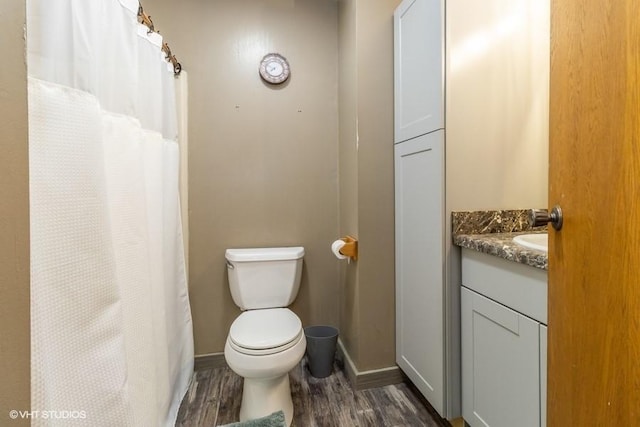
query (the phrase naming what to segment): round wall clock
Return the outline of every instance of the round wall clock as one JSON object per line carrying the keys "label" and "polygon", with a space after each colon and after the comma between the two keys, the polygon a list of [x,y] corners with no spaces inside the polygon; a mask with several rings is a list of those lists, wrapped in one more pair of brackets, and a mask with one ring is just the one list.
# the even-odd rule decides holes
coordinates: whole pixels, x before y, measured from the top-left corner
{"label": "round wall clock", "polygon": [[263,57],[260,63],[259,72],[261,77],[267,82],[271,84],[280,84],[284,82],[289,78],[290,72],[289,64],[285,57],[276,53],[269,53]]}

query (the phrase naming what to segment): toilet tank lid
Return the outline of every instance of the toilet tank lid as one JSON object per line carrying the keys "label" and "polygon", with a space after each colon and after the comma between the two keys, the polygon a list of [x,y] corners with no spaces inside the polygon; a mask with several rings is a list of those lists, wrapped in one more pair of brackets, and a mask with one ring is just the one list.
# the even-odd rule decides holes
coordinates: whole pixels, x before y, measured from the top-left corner
{"label": "toilet tank lid", "polygon": [[227,249],[225,255],[226,259],[230,261],[239,262],[264,261],[289,260],[299,259],[304,256],[304,247],[274,247],[272,248],[254,248],[232,249]]}

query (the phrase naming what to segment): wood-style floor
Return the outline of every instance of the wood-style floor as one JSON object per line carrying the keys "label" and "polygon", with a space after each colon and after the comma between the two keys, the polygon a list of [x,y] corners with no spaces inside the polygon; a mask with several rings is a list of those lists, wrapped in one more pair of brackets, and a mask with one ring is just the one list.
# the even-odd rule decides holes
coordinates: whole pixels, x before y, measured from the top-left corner
{"label": "wood-style floor", "polygon": [[[330,377],[318,379],[311,376],[304,360],[290,374],[290,382],[294,406],[294,414],[293,427],[392,427],[396,426],[425,427],[449,427],[448,422],[440,418],[412,386],[405,383],[359,391],[354,391],[342,370],[336,365],[334,372]],[[191,386],[181,405],[176,426],[185,427],[213,427],[238,421],[242,392],[242,379],[227,367],[196,371]]]}

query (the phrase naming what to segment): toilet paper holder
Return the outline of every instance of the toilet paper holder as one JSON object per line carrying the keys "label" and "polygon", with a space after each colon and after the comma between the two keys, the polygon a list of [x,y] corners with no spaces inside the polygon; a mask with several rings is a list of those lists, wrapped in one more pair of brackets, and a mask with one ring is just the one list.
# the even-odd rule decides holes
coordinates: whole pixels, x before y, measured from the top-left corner
{"label": "toilet paper holder", "polygon": [[353,261],[357,260],[358,256],[358,243],[357,239],[348,235],[339,239],[346,243],[339,251],[341,254],[350,257]]}

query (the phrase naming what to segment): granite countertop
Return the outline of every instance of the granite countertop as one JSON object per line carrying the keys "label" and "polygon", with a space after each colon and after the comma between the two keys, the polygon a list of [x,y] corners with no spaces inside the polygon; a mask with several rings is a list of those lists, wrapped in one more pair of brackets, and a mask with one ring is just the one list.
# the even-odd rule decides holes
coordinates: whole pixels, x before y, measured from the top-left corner
{"label": "granite countertop", "polygon": [[546,233],[546,227],[531,228],[528,224],[527,210],[501,210],[493,211],[452,212],[453,243],[461,247],[500,257],[506,260],[520,263],[547,271],[548,259],[547,253],[540,251],[525,248],[513,242],[513,237],[523,234]]}
{"label": "granite countertop", "polygon": [[546,231],[525,231],[523,232],[495,233],[481,234],[460,234],[453,237],[454,243],[461,247],[474,250],[491,255],[497,256],[504,259],[524,264],[547,271],[548,259],[547,253],[540,251],[525,248],[513,242],[513,237],[523,234],[542,233],[546,233]]}

